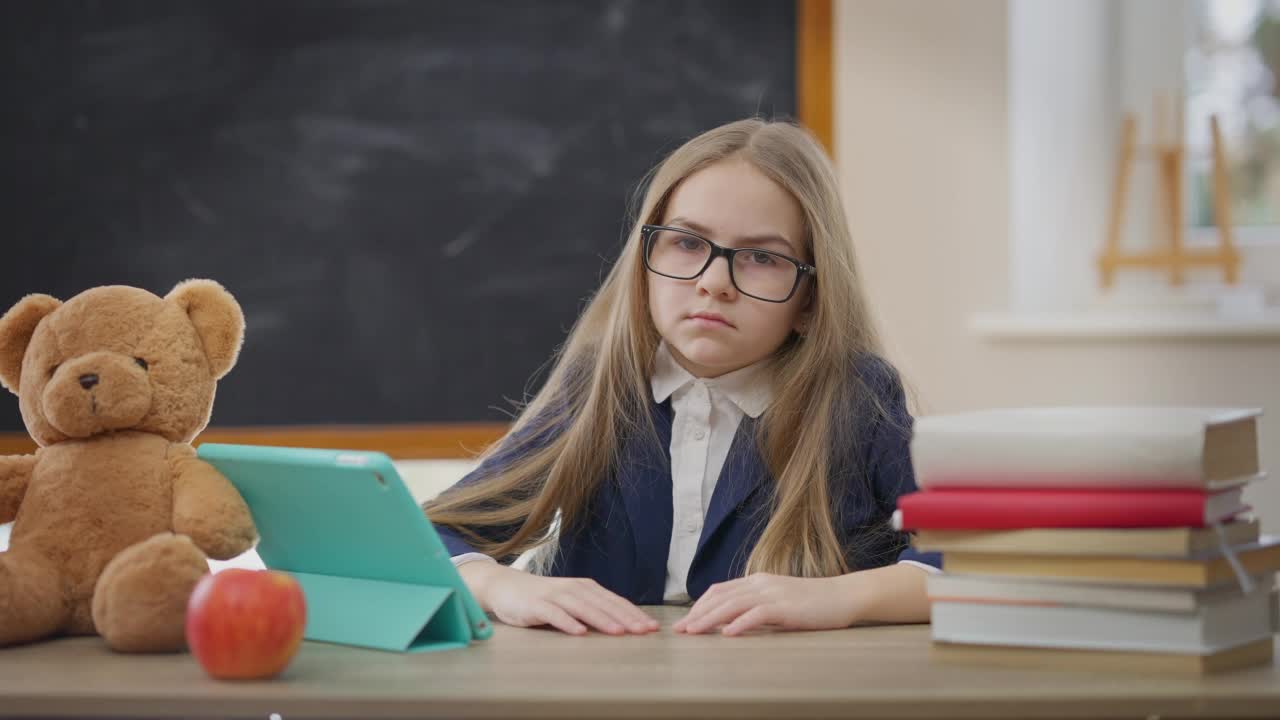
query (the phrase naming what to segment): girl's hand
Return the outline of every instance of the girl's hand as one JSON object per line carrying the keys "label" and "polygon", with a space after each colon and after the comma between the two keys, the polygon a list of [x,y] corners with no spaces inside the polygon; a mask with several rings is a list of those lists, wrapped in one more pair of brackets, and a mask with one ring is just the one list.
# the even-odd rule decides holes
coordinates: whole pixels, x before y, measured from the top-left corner
{"label": "girl's hand", "polygon": [[489,562],[475,561],[460,566],[459,572],[483,608],[491,612],[503,623],[523,627],[550,625],[566,633],[582,636],[591,628],[612,635],[649,633],[658,629],[658,623],[630,602],[589,579],[548,577],[536,575]]}
{"label": "girl's hand", "polygon": [[758,573],[747,577],[713,585],[694,605],[686,616],[672,626],[674,631],[692,634],[702,633],[723,625],[722,634],[735,635],[765,626],[772,626],[789,630],[823,630],[849,627],[857,619],[862,598],[852,575],[827,578],[801,578]]}

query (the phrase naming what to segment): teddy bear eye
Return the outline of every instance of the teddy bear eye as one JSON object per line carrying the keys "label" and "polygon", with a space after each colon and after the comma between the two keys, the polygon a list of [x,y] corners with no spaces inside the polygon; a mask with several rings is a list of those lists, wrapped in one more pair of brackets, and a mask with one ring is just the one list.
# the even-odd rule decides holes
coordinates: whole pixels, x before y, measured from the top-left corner
{"label": "teddy bear eye", "polygon": [[142,368],[144,371],[148,369],[149,365],[145,359],[139,357],[135,357],[134,359],[138,366]]}

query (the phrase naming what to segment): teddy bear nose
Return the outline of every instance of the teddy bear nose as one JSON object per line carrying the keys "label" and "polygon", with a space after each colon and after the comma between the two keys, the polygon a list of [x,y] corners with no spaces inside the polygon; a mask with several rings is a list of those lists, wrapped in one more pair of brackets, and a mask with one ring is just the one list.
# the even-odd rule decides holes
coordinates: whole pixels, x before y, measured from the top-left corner
{"label": "teddy bear nose", "polygon": [[99,378],[97,374],[85,374],[78,377],[79,383],[83,389],[88,390],[99,384]]}

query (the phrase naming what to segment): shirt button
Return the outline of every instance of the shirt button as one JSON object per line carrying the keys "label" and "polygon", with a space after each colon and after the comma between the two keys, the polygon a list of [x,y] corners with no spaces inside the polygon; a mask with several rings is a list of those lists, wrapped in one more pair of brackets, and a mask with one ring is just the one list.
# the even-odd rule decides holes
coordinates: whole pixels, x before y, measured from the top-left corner
{"label": "shirt button", "polygon": [[694,438],[697,440],[704,440],[706,433],[702,430],[697,430],[694,434]]}
{"label": "shirt button", "polygon": [[684,526],[685,532],[689,534],[694,534],[698,532],[698,528],[696,523],[692,521],[687,521]]}

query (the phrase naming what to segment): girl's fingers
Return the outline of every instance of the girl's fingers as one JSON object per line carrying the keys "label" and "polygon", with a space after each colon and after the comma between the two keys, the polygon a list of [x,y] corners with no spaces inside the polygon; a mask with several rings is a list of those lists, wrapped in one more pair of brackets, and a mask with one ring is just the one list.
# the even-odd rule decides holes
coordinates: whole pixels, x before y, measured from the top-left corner
{"label": "girl's fingers", "polygon": [[707,591],[703,594],[695,604],[694,607],[706,601],[714,601],[739,590],[743,584],[744,578],[737,579],[715,584],[709,587]]}
{"label": "girl's fingers", "polygon": [[689,615],[691,620],[698,618],[730,601],[748,595],[756,595],[755,589],[740,580],[715,585],[694,605]]}
{"label": "girl's fingers", "polygon": [[690,622],[700,617],[710,608],[717,604],[717,598],[711,596],[711,588],[708,592],[698,599],[690,608],[687,614],[674,624],[672,629],[677,632],[684,632]]}
{"label": "girl's fingers", "polygon": [[549,624],[566,633],[573,635],[581,635],[587,632],[587,627],[574,618],[562,608],[552,603],[544,601],[537,604],[534,612],[535,616],[545,624]]}
{"label": "girl's fingers", "polygon": [[709,607],[702,613],[695,617],[690,617],[684,626],[684,632],[696,634],[729,622],[756,606],[758,601],[751,593],[736,593],[725,598],[713,607]]}
{"label": "girl's fingers", "polygon": [[597,606],[608,611],[611,616],[626,627],[631,633],[646,633],[657,629],[659,624],[639,608],[624,598],[597,585],[591,595]]}
{"label": "girl's fingers", "polygon": [[575,618],[600,631],[613,635],[624,634],[627,628],[607,611],[599,607],[592,599],[571,594],[566,594],[555,599],[562,608]]}
{"label": "girl's fingers", "polygon": [[690,621],[695,620],[703,615],[710,609],[717,606],[727,597],[734,594],[743,589],[745,578],[736,579],[712,585],[693,605],[687,615],[673,625],[673,630],[677,632],[684,632]]}
{"label": "girl's fingers", "polygon": [[719,602],[718,598],[711,598],[704,594],[691,608],[688,613],[673,625],[674,632],[687,632],[690,625],[706,615],[711,610],[718,606]]}
{"label": "girl's fingers", "polygon": [[692,628],[699,627],[707,616],[716,612],[730,598],[726,596],[718,597],[709,597],[704,595],[677,624],[677,632],[697,632]]}
{"label": "girl's fingers", "polygon": [[689,623],[704,614],[707,608],[714,604],[708,601],[705,595],[690,607],[689,611],[672,626],[673,631],[678,632],[685,632]]}
{"label": "girl's fingers", "polygon": [[721,630],[723,634],[729,636],[737,635],[773,623],[775,619],[775,613],[771,606],[761,605],[755,607],[740,615]]}

